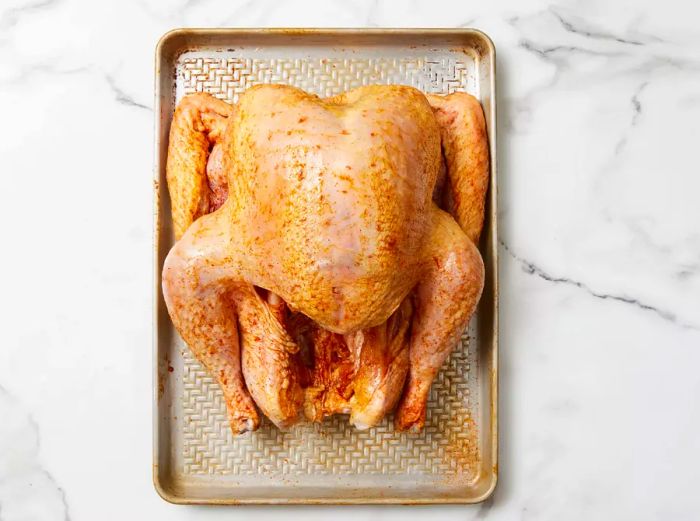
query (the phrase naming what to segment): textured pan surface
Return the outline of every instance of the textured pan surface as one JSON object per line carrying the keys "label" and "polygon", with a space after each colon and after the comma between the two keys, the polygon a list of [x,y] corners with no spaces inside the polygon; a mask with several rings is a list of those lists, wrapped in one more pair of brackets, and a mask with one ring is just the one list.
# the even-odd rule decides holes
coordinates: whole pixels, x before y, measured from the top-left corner
{"label": "textured pan surface", "polygon": [[476,502],[485,499],[496,482],[496,369],[497,329],[495,160],[481,250],[487,267],[487,282],[481,304],[461,342],[441,370],[432,388],[425,429],[419,434],[396,433],[389,417],[376,428],[357,432],[340,416],[319,424],[303,424],[283,433],[266,421],[257,432],[234,438],[228,427],[222,393],[171,327],[160,293],[160,268],[172,242],[164,168],[169,124],[175,104],[186,94],[203,90],[232,103],[250,86],[261,83],[286,83],[326,97],[366,84],[404,83],[432,93],[471,92],[483,103],[491,142],[491,155],[495,159],[494,53],[490,41],[477,31],[393,30],[387,31],[239,30],[184,30],[166,34],[157,50],[155,297],[155,401],[154,479],[159,493],[171,502],[206,503]]}

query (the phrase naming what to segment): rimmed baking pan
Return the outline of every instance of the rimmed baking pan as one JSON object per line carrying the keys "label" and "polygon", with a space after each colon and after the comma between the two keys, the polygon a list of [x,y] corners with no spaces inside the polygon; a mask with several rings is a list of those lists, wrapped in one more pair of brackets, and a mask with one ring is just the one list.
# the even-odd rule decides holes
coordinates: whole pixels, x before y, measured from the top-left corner
{"label": "rimmed baking pan", "polygon": [[[156,54],[154,272],[154,483],[159,494],[169,502],[190,504],[355,503],[474,503],[486,499],[495,487],[497,476],[497,351],[498,339],[497,198],[495,108],[495,50],[489,38],[478,30],[392,29],[183,29],[167,33],[158,44]],[[165,173],[169,126],[176,103],[187,93],[206,91],[233,104],[245,89],[258,83],[286,83],[326,97],[366,84],[408,84],[430,93],[470,92],[483,103],[491,151],[491,178],[480,248],[486,267],[486,284],[478,310],[450,358],[446,361],[432,387],[425,428],[421,433],[395,433],[390,417],[366,432],[355,430],[340,416],[319,424],[303,424],[284,432],[265,421],[258,431],[234,438],[229,429],[222,395],[216,383],[196,361],[171,324],[160,289],[161,267],[173,241]]]}

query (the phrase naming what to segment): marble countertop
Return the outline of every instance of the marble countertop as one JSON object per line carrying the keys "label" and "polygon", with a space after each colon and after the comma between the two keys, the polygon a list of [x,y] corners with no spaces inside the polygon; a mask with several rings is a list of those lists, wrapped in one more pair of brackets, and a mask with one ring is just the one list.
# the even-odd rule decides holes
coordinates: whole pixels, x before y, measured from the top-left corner
{"label": "marble countertop", "polygon": [[[301,514],[307,519],[403,519],[431,514],[443,519],[700,519],[700,275],[700,53],[699,6],[687,1],[530,1],[474,2],[307,1],[138,0],[94,2],[69,0],[5,0],[0,7],[0,125],[2,256],[0,379],[0,520],[223,519],[254,515],[261,520]],[[151,192],[154,46],[164,31],[181,26],[396,26],[477,27],[492,36],[498,51],[501,266],[501,350],[500,481],[493,499],[474,507],[247,508],[241,509],[173,506],[158,498],[151,483]]]}

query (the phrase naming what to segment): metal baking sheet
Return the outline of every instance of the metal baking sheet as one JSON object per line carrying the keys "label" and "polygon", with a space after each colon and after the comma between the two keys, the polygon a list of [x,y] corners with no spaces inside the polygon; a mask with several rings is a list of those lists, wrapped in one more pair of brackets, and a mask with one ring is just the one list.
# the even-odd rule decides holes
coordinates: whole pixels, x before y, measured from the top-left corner
{"label": "metal baking sheet", "polygon": [[[154,262],[154,481],[158,493],[169,502],[190,504],[301,503],[474,503],[488,498],[497,480],[497,229],[495,101],[495,50],[489,38],[477,30],[371,29],[316,30],[302,29],[183,29],[167,33],[158,43],[156,54],[156,114]],[[283,433],[265,420],[258,431],[234,438],[229,429],[223,399],[216,383],[197,362],[173,328],[163,301],[160,283],[162,263],[173,242],[165,172],[169,126],[175,105],[187,92],[206,91],[233,104],[248,87],[261,83],[286,83],[326,97],[366,84],[407,84],[432,93],[468,92],[479,98],[485,110],[491,153],[491,178],[485,226],[480,245],[486,268],[486,284],[480,305],[460,343],[440,371],[432,387],[424,431],[416,434],[395,432],[390,417],[368,431],[358,431],[348,425],[345,417],[334,417],[321,424],[303,424]]]}

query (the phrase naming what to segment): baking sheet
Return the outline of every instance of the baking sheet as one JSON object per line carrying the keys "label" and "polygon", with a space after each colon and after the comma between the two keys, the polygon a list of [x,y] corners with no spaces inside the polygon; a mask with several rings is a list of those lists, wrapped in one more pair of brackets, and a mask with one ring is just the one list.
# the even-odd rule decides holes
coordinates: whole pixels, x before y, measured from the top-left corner
{"label": "baking sheet", "polygon": [[[166,33],[156,51],[156,126],[154,272],[154,483],[162,498],[175,503],[470,503],[484,500],[495,487],[497,472],[497,254],[495,130],[495,57],[492,43],[482,32],[471,30],[313,30],[291,29],[263,30],[182,30]],[[445,94],[465,90],[480,99],[485,111],[491,150],[491,178],[485,226],[480,246],[486,268],[486,284],[480,305],[460,343],[440,371],[432,387],[425,428],[421,433],[395,433],[390,416],[375,428],[360,432],[348,425],[345,417],[334,417],[321,424],[303,424],[283,432],[265,420],[257,432],[233,437],[228,425],[223,397],[216,383],[197,362],[170,323],[160,288],[161,266],[173,242],[165,173],[167,137],[174,106],[186,94],[203,90],[234,104],[241,92],[258,83],[286,83],[323,96],[331,96],[361,85],[397,83],[412,85],[426,92]]]}

